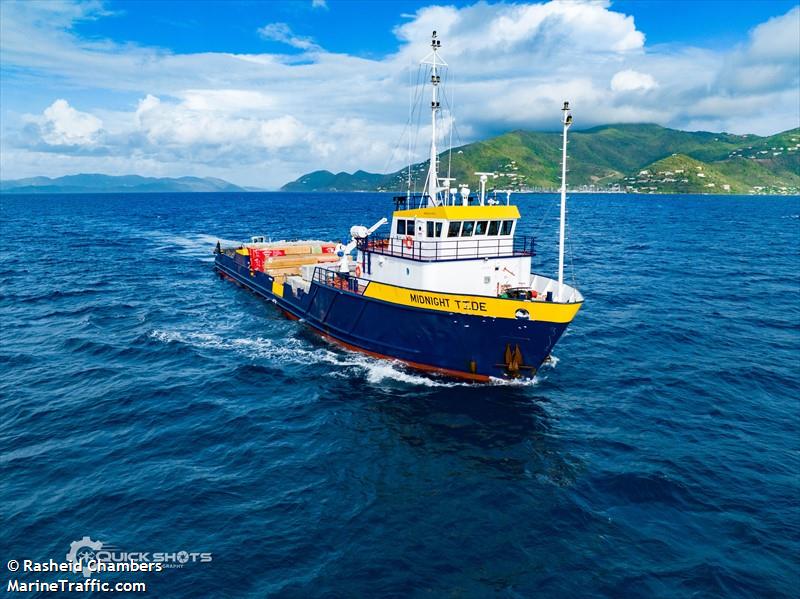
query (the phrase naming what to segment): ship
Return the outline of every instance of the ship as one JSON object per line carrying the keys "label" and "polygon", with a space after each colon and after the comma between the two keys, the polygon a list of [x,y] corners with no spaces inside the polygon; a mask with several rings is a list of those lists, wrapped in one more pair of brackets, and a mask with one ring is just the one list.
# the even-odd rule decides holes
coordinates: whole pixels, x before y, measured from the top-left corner
{"label": "ship", "polygon": [[441,42],[433,31],[430,52],[421,62],[429,73],[432,92],[430,158],[423,191],[394,197],[394,211],[371,226],[354,225],[341,243],[310,240],[272,242],[262,235],[232,246],[216,245],[214,267],[219,274],[275,304],[288,317],[302,322],[326,338],[350,350],[401,362],[411,368],[472,381],[532,378],[551,355],[553,348],[585,302],[580,291],[564,282],[564,252],[566,209],[567,132],[573,120],[568,102],[561,108],[563,130],[558,274],[556,279],[532,271],[535,239],[516,233],[522,216],[510,193],[487,193],[486,184],[496,173],[479,173],[479,190],[473,194],[468,187],[438,173],[437,126],[441,104],[439,93],[442,69],[448,66],[440,56]]}

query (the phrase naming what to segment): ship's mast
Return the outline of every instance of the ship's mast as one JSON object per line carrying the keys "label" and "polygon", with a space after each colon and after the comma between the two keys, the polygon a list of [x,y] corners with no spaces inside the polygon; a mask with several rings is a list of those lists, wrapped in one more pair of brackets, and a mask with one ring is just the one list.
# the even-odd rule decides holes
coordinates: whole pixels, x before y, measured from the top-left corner
{"label": "ship's mast", "polygon": [[431,103],[431,126],[432,135],[430,151],[430,163],[428,176],[424,191],[428,196],[428,205],[438,205],[437,195],[439,191],[439,181],[437,171],[437,160],[438,156],[436,144],[436,119],[440,104],[438,97],[438,86],[440,82],[440,76],[437,69],[448,65],[439,57],[438,52],[441,46],[441,42],[437,38],[437,32],[433,30],[431,45],[433,51],[420,62],[431,65],[432,101]]}
{"label": "ship's mast", "polygon": [[569,107],[569,103],[565,101],[562,109],[563,115],[562,119],[563,131],[562,156],[561,194],[560,211],[559,248],[558,282],[559,284],[559,299],[564,299],[560,297],[563,283],[565,237],[566,203],[566,184],[567,162],[567,133],[568,129],[572,123],[572,118]]}

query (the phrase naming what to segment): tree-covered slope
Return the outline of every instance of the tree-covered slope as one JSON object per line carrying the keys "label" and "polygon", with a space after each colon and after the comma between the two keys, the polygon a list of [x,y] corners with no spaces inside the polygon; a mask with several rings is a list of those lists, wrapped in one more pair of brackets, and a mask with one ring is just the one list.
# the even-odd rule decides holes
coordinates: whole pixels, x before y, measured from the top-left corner
{"label": "tree-covered slope", "polygon": [[[598,189],[619,188],[640,191],[699,193],[753,193],[770,189],[781,192],[783,187],[789,192],[800,187],[800,128],[767,137],[721,133],[680,131],[650,124],[634,125],[611,125],[570,133],[569,187],[593,186]],[[523,189],[556,188],[560,183],[561,135],[556,132],[513,131],[500,136],[466,145],[440,154],[440,176],[445,176],[449,165],[451,175],[459,182],[477,186],[476,172],[506,173],[490,182],[490,187]],[[353,174],[316,171],[284,186],[284,190],[300,191],[405,190],[408,171],[403,169],[386,175],[358,172]],[[666,172],[680,168],[679,163],[687,158],[705,165],[709,173],[719,174],[729,187],[709,187],[705,177],[692,177],[688,182],[659,180],[655,185],[652,178],[639,178],[639,171]],[[411,166],[413,187],[419,191],[423,186],[428,168],[427,161]],[[674,156],[681,156],[679,160],[666,160]]]}

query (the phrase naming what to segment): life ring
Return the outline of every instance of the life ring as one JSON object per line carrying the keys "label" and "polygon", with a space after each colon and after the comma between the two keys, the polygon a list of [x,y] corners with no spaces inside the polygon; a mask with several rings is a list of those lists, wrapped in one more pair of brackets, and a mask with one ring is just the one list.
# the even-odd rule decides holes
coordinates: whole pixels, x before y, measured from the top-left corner
{"label": "life ring", "polygon": [[362,272],[360,265],[356,265],[355,270],[355,276],[360,279]]}
{"label": "life ring", "polygon": [[409,235],[407,235],[404,239],[404,244],[407,249],[413,249],[413,238]]}

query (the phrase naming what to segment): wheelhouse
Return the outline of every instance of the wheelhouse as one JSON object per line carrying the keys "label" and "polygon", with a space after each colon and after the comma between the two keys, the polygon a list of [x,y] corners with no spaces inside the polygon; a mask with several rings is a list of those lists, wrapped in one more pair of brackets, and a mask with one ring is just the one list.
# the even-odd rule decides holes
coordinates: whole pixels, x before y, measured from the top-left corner
{"label": "wheelhouse", "polygon": [[437,261],[528,255],[533,255],[533,240],[525,237],[515,238],[516,224],[520,216],[517,206],[480,206],[441,206],[394,211],[390,233],[385,237],[372,236],[360,245],[360,250],[412,260]]}

